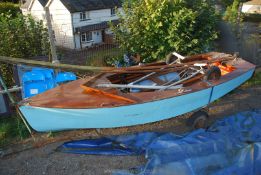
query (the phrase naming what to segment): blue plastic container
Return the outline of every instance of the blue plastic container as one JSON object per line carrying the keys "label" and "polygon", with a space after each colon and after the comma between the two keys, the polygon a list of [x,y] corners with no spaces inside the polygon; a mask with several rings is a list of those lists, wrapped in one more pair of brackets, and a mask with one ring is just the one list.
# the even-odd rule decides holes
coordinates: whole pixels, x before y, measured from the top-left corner
{"label": "blue plastic container", "polygon": [[42,73],[38,71],[30,71],[32,72],[27,72],[23,74],[22,79],[23,94],[23,98],[28,98],[43,92],[47,90],[48,89],[47,85],[45,81],[45,75]]}
{"label": "blue plastic container", "polygon": [[45,82],[47,85],[47,89],[51,89],[55,87],[56,87],[55,76],[54,71],[53,69],[39,68],[33,68],[32,71],[35,72],[39,72],[44,74],[45,78]]}
{"label": "blue plastic container", "polygon": [[69,81],[73,81],[76,80],[76,75],[74,73],[70,72],[61,72],[57,74],[56,79],[56,83],[58,84],[65,83]]}

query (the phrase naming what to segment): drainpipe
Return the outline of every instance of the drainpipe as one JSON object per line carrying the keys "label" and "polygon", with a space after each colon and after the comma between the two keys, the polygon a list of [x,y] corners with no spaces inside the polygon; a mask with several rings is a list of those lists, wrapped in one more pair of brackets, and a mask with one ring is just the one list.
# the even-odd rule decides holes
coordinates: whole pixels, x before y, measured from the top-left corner
{"label": "drainpipe", "polygon": [[82,47],[81,34],[82,36],[81,32],[78,32],[80,40],[80,45],[82,51]]}

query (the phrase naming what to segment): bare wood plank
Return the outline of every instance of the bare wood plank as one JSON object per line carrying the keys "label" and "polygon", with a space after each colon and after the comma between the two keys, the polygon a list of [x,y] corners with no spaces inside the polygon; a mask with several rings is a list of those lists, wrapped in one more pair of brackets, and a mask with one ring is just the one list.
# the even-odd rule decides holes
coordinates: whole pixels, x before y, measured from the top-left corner
{"label": "bare wood plank", "polygon": [[137,73],[139,72],[144,73],[154,71],[163,71],[159,69],[165,68],[164,69],[182,68],[186,67],[191,66],[196,63],[206,63],[208,64],[221,61],[229,61],[234,59],[234,57],[227,57],[219,58],[211,60],[198,61],[194,61],[187,63],[176,64],[168,65],[163,65],[159,63],[159,65],[155,65],[151,66],[147,65],[142,66],[138,66],[123,68],[103,67],[83,66],[78,65],[60,64],[53,64],[49,62],[33,60],[26,59],[20,58],[14,58],[10,57],[0,56],[0,62],[3,62],[11,64],[23,64],[35,66],[46,67],[57,69],[72,70],[84,71],[95,72],[101,72],[122,73]]}
{"label": "bare wood plank", "polygon": [[102,67],[84,66],[77,65],[61,64],[53,64],[50,62],[41,61],[25,59],[21,58],[14,58],[10,57],[0,56],[0,62],[3,62],[11,64],[22,64],[35,66],[52,68],[56,69],[75,70],[82,71],[99,72],[106,72],[114,69],[116,68],[108,67]]}

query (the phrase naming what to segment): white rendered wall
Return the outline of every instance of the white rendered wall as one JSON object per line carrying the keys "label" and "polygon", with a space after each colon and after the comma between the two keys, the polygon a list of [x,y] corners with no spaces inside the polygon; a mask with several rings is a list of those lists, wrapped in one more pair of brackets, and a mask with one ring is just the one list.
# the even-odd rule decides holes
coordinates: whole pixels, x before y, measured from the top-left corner
{"label": "white rendered wall", "polygon": [[[80,27],[93,24],[97,24],[106,21],[117,20],[118,18],[118,16],[116,15],[111,16],[111,9],[100,9],[102,10],[98,10],[88,11],[90,20],[81,21],[80,18],[80,12],[73,13],[73,25],[76,29],[76,27]],[[122,8],[117,9],[120,11],[122,11]]]}
{"label": "white rendered wall", "polygon": [[242,12],[245,13],[256,13],[261,14],[261,5],[255,5],[243,4],[242,8]]}
{"label": "white rendered wall", "polygon": [[43,20],[44,22],[45,18],[45,12],[43,7],[38,0],[35,0],[32,5],[30,12],[31,15],[37,20]]}
{"label": "white rendered wall", "polygon": [[71,14],[67,9],[61,2],[60,0],[53,0],[49,7],[49,9],[51,16],[52,26],[55,33],[55,38],[56,44],[57,46],[61,46],[67,48],[73,49],[75,48],[75,44],[73,32],[71,17]]}

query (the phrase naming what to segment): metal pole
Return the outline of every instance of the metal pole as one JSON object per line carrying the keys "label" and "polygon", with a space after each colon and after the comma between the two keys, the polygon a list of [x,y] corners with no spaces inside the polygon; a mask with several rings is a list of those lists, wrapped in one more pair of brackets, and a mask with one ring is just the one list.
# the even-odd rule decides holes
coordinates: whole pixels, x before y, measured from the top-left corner
{"label": "metal pole", "polygon": [[15,104],[15,100],[14,99],[8,90],[8,89],[3,80],[1,76],[0,77],[0,82],[4,90],[7,94],[12,104]]}
{"label": "metal pole", "polygon": [[27,123],[27,122],[24,118],[22,113],[20,111],[18,107],[16,105],[16,110],[18,114],[22,120],[30,134],[34,139],[34,137],[32,133],[32,131]]}
{"label": "metal pole", "polygon": [[170,86],[165,86],[149,85],[137,85],[121,84],[98,84],[97,87],[113,88],[130,88],[145,89],[153,89],[157,90],[166,88],[167,89],[178,89],[184,87],[181,85],[174,86],[168,87]]}
{"label": "metal pole", "polygon": [[9,92],[16,92],[21,90],[23,88],[21,87],[13,87],[13,88],[6,90],[4,90],[0,91],[0,94],[5,94]]}

